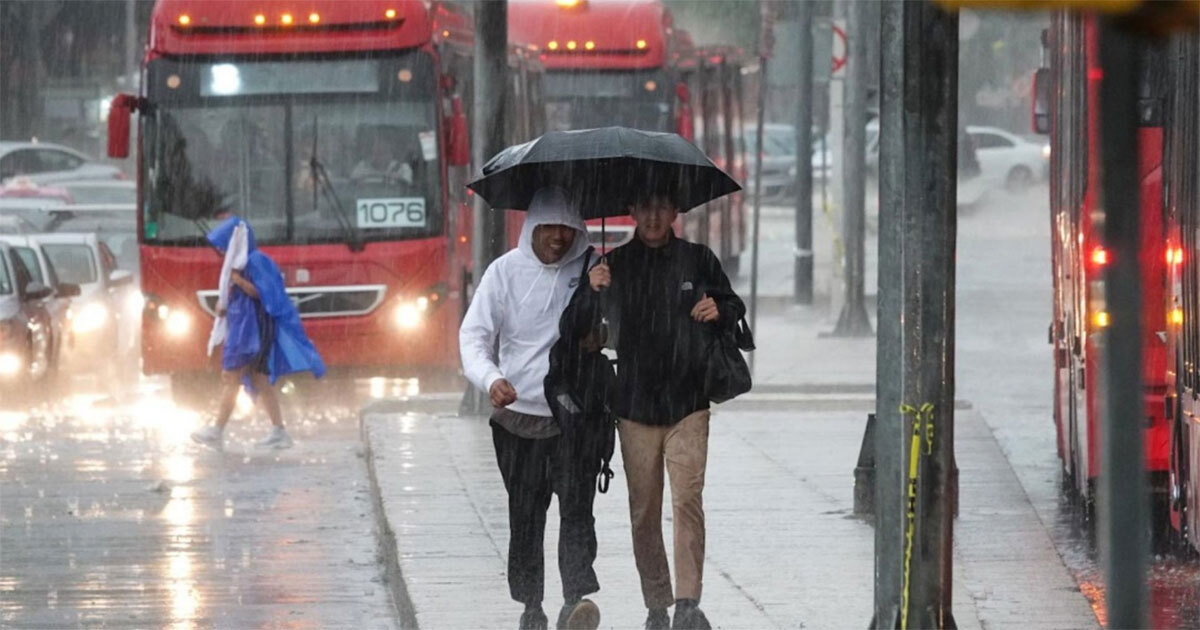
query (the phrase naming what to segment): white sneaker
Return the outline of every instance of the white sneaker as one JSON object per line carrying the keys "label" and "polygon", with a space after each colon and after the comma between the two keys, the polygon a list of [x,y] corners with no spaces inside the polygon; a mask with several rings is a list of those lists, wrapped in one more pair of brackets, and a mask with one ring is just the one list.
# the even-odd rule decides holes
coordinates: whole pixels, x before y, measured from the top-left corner
{"label": "white sneaker", "polygon": [[282,426],[277,426],[272,428],[267,437],[261,441],[257,442],[257,446],[278,449],[285,449],[293,446],[293,441]]}
{"label": "white sneaker", "polygon": [[223,445],[223,433],[221,429],[214,425],[210,425],[191,434],[192,440],[199,444],[220,449]]}

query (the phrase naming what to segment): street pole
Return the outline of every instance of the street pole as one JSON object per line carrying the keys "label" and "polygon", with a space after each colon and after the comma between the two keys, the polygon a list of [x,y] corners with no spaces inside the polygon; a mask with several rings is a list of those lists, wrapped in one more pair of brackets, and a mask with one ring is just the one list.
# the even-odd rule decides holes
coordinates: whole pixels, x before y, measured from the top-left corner
{"label": "street pole", "polygon": [[879,211],[876,361],[876,420],[874,429],[875,495],[873,505],[875,529],[874,612],[870,627],[890,630],[898,626],[904,552],[904,482],[902,449],[905,433],[901,413],[901,281],[901,241],[899,228],[905,196],[904,122],[902,97],[905,77],[902,0],[890,0],[881,6],[881,95],[879,154]]}
{"label": "street pole", "polygon": [[846,7],[846,29],[848,44],[845,84],[843,189],[844,201],[843,215],[845,294],[841,312],[833,333],[837,336],[854,337],[869,336],[873,332],[865,307],[864,288],[865,279],[865,156],[866,92],[866,42],[867,24],[864,18],[866,2],[850,2]]}
{"label": "street pole", "polygon": [[1099,498],[1101,543],[1109,628],[1146,627],[1146,575],[1149,546],[1147,535],[1149,502],[1143,458],[1143,406],[1141,328],[1140,318],[1139,195],[1137,171],[1129,167],[1129,156],[1138,155],[1137,132],[1138,55],[1130,35],[1115,28],[1110,20],[1101,21],[1099,46],[1102,77],[1100,88],[1102,160],[1101,194],[1105,211],[1103,235],[1112,262],[1105,269],[1105,299],[1111,322],[1103,337],[1106,347],[1104,351],[1106,405],[1101,417],[1102,474]]}
{"label": "street pole", "polygon": [[[475,36],[473,138],[475,169],[504,148],[504,122],[508,114],[505,110],[508,72],[507,65],[507,0],[480,0],[475,6],[476,32]],[[475,277],[477,282],[491,261],[503,254],[506,246],[505,213],[491,209],[476,195],[475,217],[479,232]]]}
{"label": "street pole", "polygon": [[813,20],[813,2],[803,1],[797,6],[798,86],[797,117],[796,122],[796,176],[794,189],[796,196],[794,267],[794,299],[797,304],[810,305],[813,301],[813,247],[812,240],[813,207],[812,202],[813,184],[811,155],[812,151],[814,49],[812,26]]}
{"label": "street pole", "polygon": [[[768,63],[772,36],[771,32],[769,0],[759,0],[760,19],[759,34],[759,99],[756,124],[756,145],[758,149],[755,159],[754,207],[753,211],[750,308],[751,330],[756,329],[758,274],[758,267],[760,242],[761,189],[764,130],[764,118],[768,93]],[[755,353],[751,352],[749,358],[749,367],[752,376],[755,368]]]}
{"label": "street pole", "polygon": [[[881,188],[880,319],[877,449],[877,517],[874,628],[955,628],[951,607],[953,510],[956,500],[951,479],[954,463],[954,303],[956,219],[957,79],[958,42],[957,16],[941,11],[932,4],[890,0],[883,6],[880,183]],[[893,269],[899,256],[899,283]]]}
{"label": "street pole", "polygon": [[123,73],[126,77],[126,83],[124,87],[125,91],[133,91],[135,82],[139,76],[139,67],[136,52],[136,44],[138,39],[136,27],[136,0],[126,0],[124,15],[124,48]]}
{"label": "street pole", "polygon": [[[476,33],[475,40],[472,148],[472,171],[481,167],[486,161],[504,148],[505,110],[508,71],[507,64],[507,0],[480,0],[475,6]],[[505,231],[505,211],[492,210],[479,195],[475,195],[473,235],[473,281],[476,287],[490,263],[504,253],[507,242]],[[468,385],[460,406],[460,412],[468,414],[485,414],[490,412],[491,404],[487,394]]]}

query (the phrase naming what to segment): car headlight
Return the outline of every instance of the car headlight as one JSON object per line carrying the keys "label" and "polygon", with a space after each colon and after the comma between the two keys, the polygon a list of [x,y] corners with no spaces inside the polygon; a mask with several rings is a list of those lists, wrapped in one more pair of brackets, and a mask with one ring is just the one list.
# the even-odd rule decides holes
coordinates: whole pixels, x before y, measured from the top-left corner
{"label": "car headlight", "polygon": [[1051,155],[1051,146],[1048,144],[1044,144],[1041,152],[1044,159],[1049,159]]}
{"label": "car headlight", "polygon": [[12,377],[19,373],[23,366],[23,362],[20,356],[13,352],[0,353],[0,376],[7,377]]}
{"label": "car headlight", "polygon": [[393,310],[393,320],[396,326],[402,330],[409,331],[422,327],[431,302],[428,297],[422,296],[415,299],[400,301]]}
{"label": "car headlight", "polygon": [[90,302],[86,304],[77,312],[72,311],[71,322],[72,330],[77,333],[88,333],[99,329],[105,326],[109,320],[110,314],[109,310],[104,304],[96,302]]}

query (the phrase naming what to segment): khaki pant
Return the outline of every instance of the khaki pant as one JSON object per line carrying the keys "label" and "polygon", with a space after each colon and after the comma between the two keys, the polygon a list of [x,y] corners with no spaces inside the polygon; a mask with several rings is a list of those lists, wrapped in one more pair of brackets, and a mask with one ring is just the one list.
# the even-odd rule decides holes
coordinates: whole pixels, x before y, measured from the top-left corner
{"label": "khaki pant", "polygon": [[[666,608],[673,604],[675,599],[700,599],[705,549],[705,528],[702,498],[706,468],[709,427],[709,410],[702,410],[691,414],[672,426],[650,426],[624,419],[619,422],[619,436],[628,486],[635,562],[640,576],[646,608]],[[677,588],[672,598],[671,580],[662,533],[662,512],[664,477],[664,460],[671,486],[674,532],[674,562],[677,575]]]}

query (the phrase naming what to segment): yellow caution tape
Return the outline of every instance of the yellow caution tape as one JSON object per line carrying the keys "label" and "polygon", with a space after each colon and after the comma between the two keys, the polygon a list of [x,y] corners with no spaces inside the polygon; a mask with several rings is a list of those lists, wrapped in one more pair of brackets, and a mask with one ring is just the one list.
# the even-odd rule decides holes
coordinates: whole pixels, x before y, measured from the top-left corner
{"label": "yellow caution tape", "polygon": [[900,414],[913,416],[913,429],[910,447],[906,510],[905,552],[903,570],[901,618],[901,630],[907,630],[911,587],[911,566],[916,517],[917,485],[919,474],[919,461],[921,453],[921,435],[923,431],[926,438],[926,455],[931,455],[934,429],[933,418],[934,404],[926,402],[918,408],[905,404],[900,405]]}

